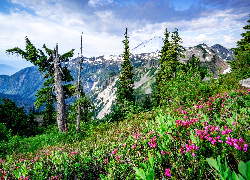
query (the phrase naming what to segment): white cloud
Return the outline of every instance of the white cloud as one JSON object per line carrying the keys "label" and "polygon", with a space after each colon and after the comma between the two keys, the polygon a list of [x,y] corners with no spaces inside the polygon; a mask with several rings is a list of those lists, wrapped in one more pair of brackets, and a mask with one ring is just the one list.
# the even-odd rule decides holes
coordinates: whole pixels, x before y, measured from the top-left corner
{"label": "white cloud", "polygon": [[89,5],[94,7],[99,6],[101,6],[105,4],[109,4],[113,2],[113,0],[90,0],[88,3]]}
{"label": "white cloud", "polygon": [[[164,1],[165,5],[159,9],[159,15],[155,5],[158,1],[146,1],[147,8],[138,5],[125,6],[123,7],[119,6],[111,0],[73,0],[69,1],[65,0],[11,0],[12,3],[20,5],[34,11],[34,15],[28,13],[21,8],[12,8],[10,15],[0,14],[0,27],[1,31],[0,36],[0,61],[9,60],[13,61],[17,59],[12,56],[9,57],[5,55],[5,50],[10,48],[17,47],[25,50],[25,41],[24,37],[27,36],[36,47],[41,49],[44,42],[48,48],[54,48],[55,44],[59,43],[59,53],[62,54],[76,47],[75,58],[80,50],[80,36],[83,31],[83,55],[88,57],[93,56],[115,54],[121,54],[123,51],[123,43],[125,28],[128,27],[128,32],[130,44],[130,50],[142,42],[156,36],[160,36],[164,37],[165,27],[168,31],[173,32],[175,28],[179,28],[179,34],[183,42],[183,46],[188,47],[203,43],[210,45],[220,43],[229,47],[235,46],[235,42],[239,39],[242,32],[242,28],[246,22],[242,22],[243,17],[248,17],[248,13],[234,13],[234,9],[204,11],[200,12],[199,9],[192,10],[197,11],[197,15],[189,15],[195,18],[186,17],[185,11],[178,12],[168,7],[168,3]],[[173,20],[174,15],[170,15],[166,13],[176,13],[177,17]],[[186,13],[192,12],[188,9]]]}
{"label": "white cloud", "polygon": [[232,37],[232,34],[228,35],[224,35],[223,38],[226,43],[233,43],[237,41],[237,40]]}

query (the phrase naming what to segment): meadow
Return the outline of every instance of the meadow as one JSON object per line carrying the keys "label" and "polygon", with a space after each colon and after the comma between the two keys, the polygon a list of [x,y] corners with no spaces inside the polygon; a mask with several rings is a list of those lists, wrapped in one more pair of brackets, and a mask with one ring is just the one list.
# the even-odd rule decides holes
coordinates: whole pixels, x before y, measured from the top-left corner
{"label": "meadow", "polygon": [[168,87],[169,96],[164,98],[168,99],[165,106],[155,107],[151,111],[128,110],[128,114],[124,120],[112,122],[96,120],[87,123],[81,122],[80,133],[75,132],[76,124],[69,124],[69,131],[60,134],[56,125],[49,126],[44,134],[26,138],[8,135],[9,141],[1,141],[0,179],[149,179],[161,180],[172,179],[231,179],[250,179],[250,155],[249,151],[250,139],[250,89],[240,87],[238,81],[233,74],[222,75],[216,80],[203,83],[198,76],[184,75],[180,72]]}

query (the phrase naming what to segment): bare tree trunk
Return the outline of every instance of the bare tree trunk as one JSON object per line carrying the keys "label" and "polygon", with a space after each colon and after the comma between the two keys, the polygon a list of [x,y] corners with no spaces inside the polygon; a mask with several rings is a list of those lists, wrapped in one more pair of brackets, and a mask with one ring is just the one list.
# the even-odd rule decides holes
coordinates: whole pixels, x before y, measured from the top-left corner
{"label": "bare tree trunk", "polygon": [[64,95],[62,81],[62,73],[60,61],[58,55],[58,45],[56,45],[56,50],[54,50],[53,55],[53,59],[54,67],[55,71],[54,76],[55,89],[57,102],[57,122],[59,130],[59,133],[67,131],[66,111],[66,109]]}
{"label": "bare tree trunk", "polygon": [[[77,99],[78,101],[81,97],[81,91],[80,87],[81,79],[80,81],[81,75],[81,65],[83,60],[82,57],[82,35],[81,37],[81,59],[79,61],[79,68],[78,77],[77,92]],[[76,132],[78,132],[80,125],[81,112],[81,108],[79,104],[78,103],[77,110],[77,121]]]}

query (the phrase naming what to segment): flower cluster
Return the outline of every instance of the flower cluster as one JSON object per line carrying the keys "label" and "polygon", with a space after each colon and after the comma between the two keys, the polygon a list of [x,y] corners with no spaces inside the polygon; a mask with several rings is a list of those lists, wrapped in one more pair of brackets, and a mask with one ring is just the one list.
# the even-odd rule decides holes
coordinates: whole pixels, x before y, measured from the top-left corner
{"label": "flower cluster", "polygon": [[168,154],[170,153],[166,151],[164,151],[166,152],[162,151],[161,150],[161,154],[165,155]]}
{"label": "flower cluster", "polygon": [[188,127],[196,122],[198,122],[198,119],[197,118],[193,119],[193,117],[191,120],[187,120],[185,121],[181,120],[177,120],[175,121],[176,125],[177,126]]}
{"label": "flower cluster", "polygon": [[104,164],[108,164],[108,159],[107,157],[104,161]]}
{"label": "flower cluster", "polygon": [[140,134],[133,133],[134,139],[139,139],[140,135]]}
{"label": "flower cluster", "polygon": [[171,177],[170,170],[170,168],[166,169],[165,170],[165,175],[169,177]]}
{"label": "flower cluster", "polygon": [[17,179],[24,180],[29,180],[29,176],[25,177],[21,176],[22,177]]}
{"label": "flower cluster", "polygon": [[239,150],[243,150],[243,152],[246,152],[248,147],[248,144],[244,144],[243,146],[244,140],[241,138],[239,138],[239,140],[233,138],[227,137],[227,139],[226,143],[229,145],[233,146],[237,149]]}
{"label": "flower cluster", "polygon": [[191,153],[192,151],[192,156],[195,156],[195,152],[194,154],[195,150],[197,150],[195,151],[199,150],[199,147],[198,147],[193,144],[192,143],[189,139],[188,142],[190,144],[186,144],[186,151],[185,148],[183,146],[179,149],[181,153],[182,154],[186,152],[186,153],[190,152]]}
{"label": "flower cluster", "polygon": [[113,154],[115,154],[116,155],[118,151],[116,148],[112,153]]}
{"label": "flower cluster", "polygon": [[[60,180],[58,179],[61,179],[57,176],[52,176],[52,178],[49,177],[49,180],[56,179]],[[61,178],[61,175],[60,176]]]}
{"label": "flower cluster", "polygon": [[157,144],[155,141],[156,141],[156,136],[155,136],[150,140],[152,141],[147,143],[151,146],[150,147],[156,148]]}
{"label": "flower cluster", "polygon": [[229,126],[224,126],[224,129],[226,130],[221,130],[222,135],[227,135],[231,133],[232,131],[232,129],[229,129]]}
{"label": "flower cluster", "polygon": [[114,158],[118,159],[118,163],[120,163],[120,161],[121,155],[120,157],[119,155]]}

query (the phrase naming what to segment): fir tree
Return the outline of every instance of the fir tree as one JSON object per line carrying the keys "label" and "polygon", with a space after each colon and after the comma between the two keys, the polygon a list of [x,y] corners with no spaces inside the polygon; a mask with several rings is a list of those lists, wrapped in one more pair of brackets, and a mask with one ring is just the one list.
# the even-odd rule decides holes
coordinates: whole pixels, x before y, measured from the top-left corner
{"label": "fir tree", "polygon": [[180,69],[184,71],[187,74],[188,71],[192,71],[193,75],[193,77],[195,77],[199,74],[201,76],[201,80],[202,79],[206,76],[208,72],[208,68],[204,67],[200,65],[200,61],[199,58],[196,57],[195,54],[192,54],[192,55],[188,61],[187,62],[187,63],[182,65]]}
{"label": "fir tree", "polygon": [[178,44],[182,41],[178,34],[178,30],[176,28],[175,30],[172,34],[171,39],[172,37],[171,41],[169,41],[169,37],[170,33],[168,32],[166,27],[165,35],[164,44],[162,48],[160,56],[161,58],[159,62],[160,63],[160,67],[156,75],[156,80],[154,96],[156,105],[158,106],[164,104],[167,100],[168,99],[164,99],[165,95],[166,91],[165,93],[164,87],[171,79],[171,78],[175,77],[175,74],[177,70],[177,65],[178,67],[181,63],[177,60],[179,56],[183,57],[185,56],[181,53],[186,49],[182,46]]}
{"label": "fir tree", "polygon": [[234,50],[235,60],[236,61],[229,62],[229,63],[232,73],[234,73],[237,79],[238,80],[239,80],[250,77],[250,30],[250,19],[247,21],[249,24],[242,28],[246,30],[246,32],[241,34],[241,36],[244,38],[237,42],[237,48],[231,48]]}
{"label": "fir tree", "polygon": [[133,79],[134,73],[132,73],[133,67],[130,60],[129,55],[129,43],[127,33],[127,27],[126,29],[125,36],[125,40],[121,41],[124,43],[125,47],[124,54],[122,54],[123,59],[124,61],[122,65],[122,69],[121,74],[119,77],[116,96],[115,105],[113,105],[111,109],[111,113],[107,116],[105,117],[111,121],[109,122],[123,119],[125,116],[125,112],[128,111],[128,110],[131,105],[134,106],[135,104],[135,100],[134,83]]}
{"label": "fir tree", "polygon": [[[54,89],[56,94],[57,108],[57,121],[60,134],[63,130],[64,132],[67,126],[66,113],[65,99],[68,96],[72,96],[72,92],[69,91],[69,88],[73,85],[67,84],[69,85],[62,85],[62,81],[69,82],[73,80],[72,76],[70,75],[70,71],[65,67],[61,68],[61,62],[68,62],[70,57],[73,57],[73,53],[74,49],[62,55],[58,55],[58,45],[56,45],[56,49],[52,50],[47,48],[44,43],[43,47],[47,54],[51,57],[47,58],[47,57],[42,50],[34,48],[35,47],[26,36],[26,52],[17,47],[10,49],[6,50],[6,53],[11,54],[9,53],[20,55],[28,61],[32,62],[35,66],[39,66],[39,70],[41,73],[45,73],[44,78],[48,78],[44,84],[45,87],[40,90],[37,95],[38,97],[35,104],[39,107],[44,103],[50,99],[54,99],[53,95]],[[52,114],[48,115],[51,116]]]}
{"label": "fir tree", "polygon": [[129,56],[129,43],[127,33],[127,27],[126,29],[125,36],[125,40],[123,40],[124,46],[125,44],[125,49],[124,54],[122,54],[123,59],[124,61],[122,65],[121,77],[120,75],[119,78],[117,92],[116,103],[125,106],[124,101],[126,100],[130,102],[134,105],[135,100],[134,87],[134,83],[133,79],[134,73],[132,73],[133,67],[131,64],[131,62]]}

